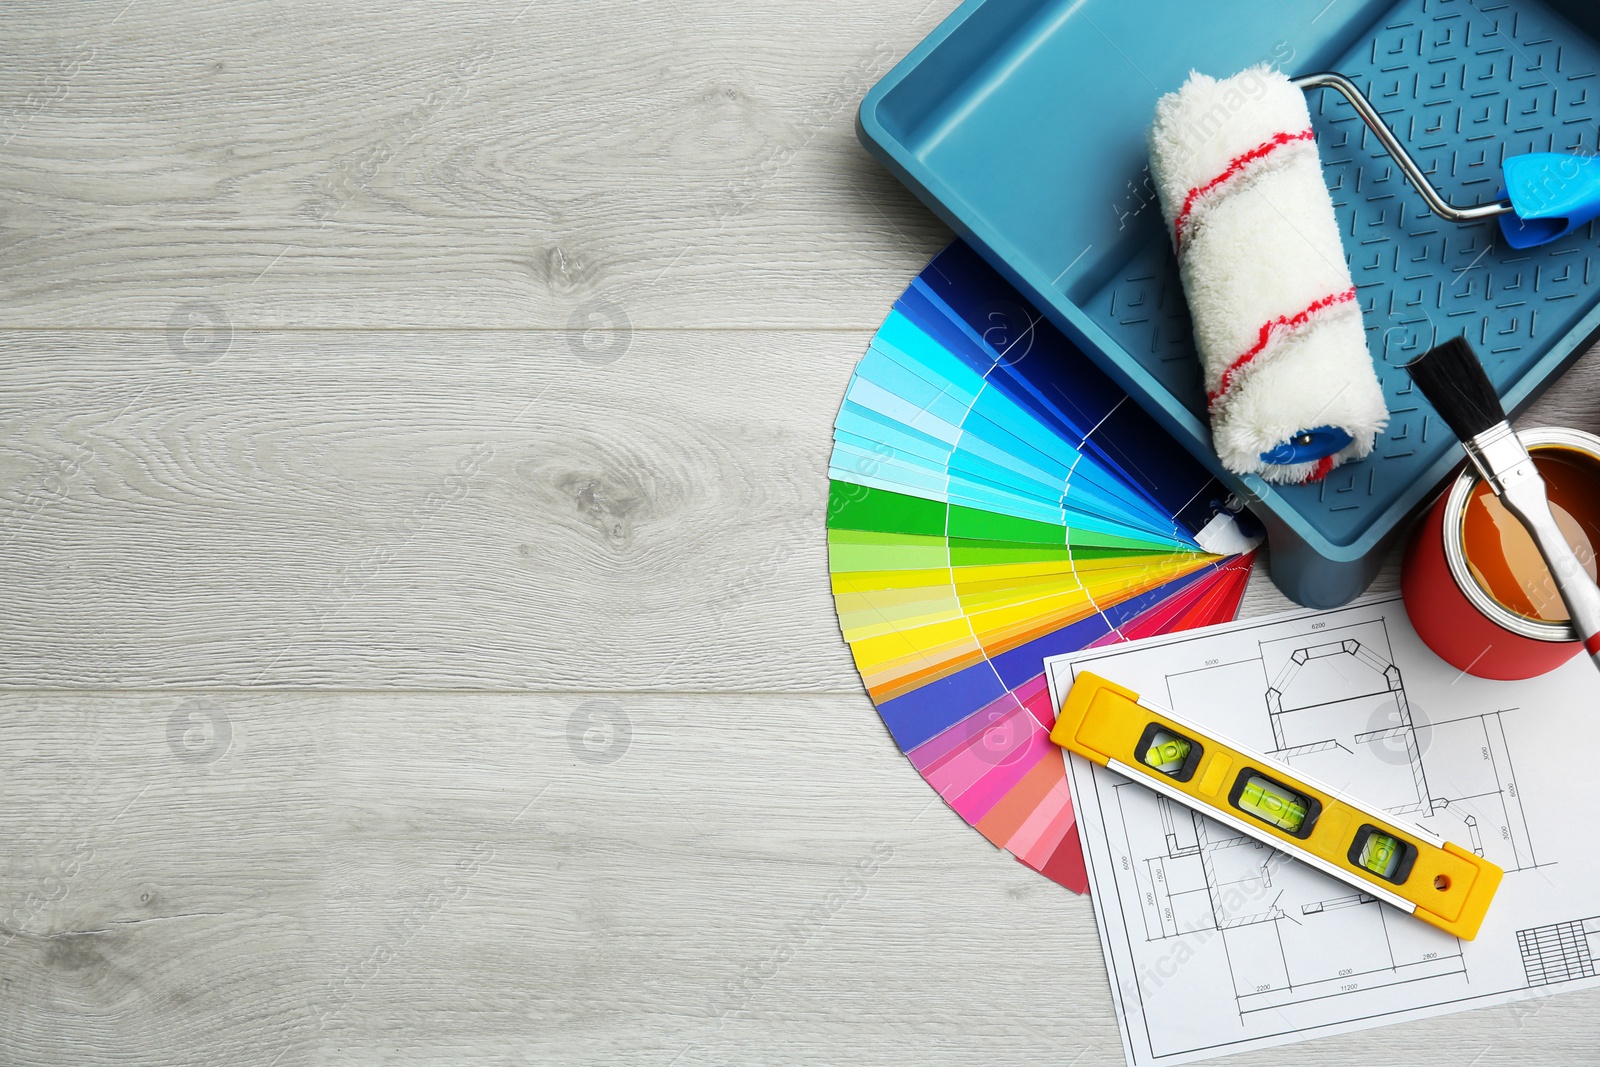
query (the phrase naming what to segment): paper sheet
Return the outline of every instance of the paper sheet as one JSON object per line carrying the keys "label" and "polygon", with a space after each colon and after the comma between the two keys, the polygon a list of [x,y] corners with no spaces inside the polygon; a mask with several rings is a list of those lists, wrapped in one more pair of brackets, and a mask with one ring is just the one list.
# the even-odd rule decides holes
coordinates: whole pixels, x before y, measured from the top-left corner
{"label": "paper sheet", "polygon": [[1056,707],[1079,670],[1090,669],[1247,747],[1274,754],[1302,772],[1472,849],[1507,871],[1477,939],[1463,942],[1077,756],[1068,757],[1069,776],[1116,1007],[1130,1065],[1173,1064],[1595,985],[1600,947],[1600,837],[1586,826],[1600,809],[1595,760],[1600,750],[1600,674],[1584,656],[1539,679],[1503,683],[1465,676],[1434,656],[1416,637],[1396,596],[1329,611],[1273,616],[1055,657],[1045,663]]}

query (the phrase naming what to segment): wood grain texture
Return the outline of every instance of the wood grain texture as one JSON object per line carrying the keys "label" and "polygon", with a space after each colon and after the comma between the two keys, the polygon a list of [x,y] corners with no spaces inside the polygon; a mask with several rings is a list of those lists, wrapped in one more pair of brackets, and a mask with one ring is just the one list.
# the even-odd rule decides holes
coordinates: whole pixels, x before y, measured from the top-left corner
{"label": "wood grain texture", "polygon": [[0,629],[0,681],[22,687],[309,685],[367,688],[806,690],[855,691],[860,687],[831,615],[823,533],[828,433],[842,387],[869,333],[636,332],[601,366],[585,360],[576,335],[541,333],[235,334],[226,353],[203,365],[175,357],[162,333],[14,333],[0,337],[7,447],[0,454],[0,574],[14,625]]}
{"label": "wood grain texture", "polygon": [[205,6],[141,0],[61,9],[39,4],[8,11],[0,45],[0,240],[6,266],[0,326],[162,326],[181,302],[200,299],[222,310],[236,327],[563,327],[592,300],[623,300],[636,326],[872,326],[901,284],[942,244],[946,234],[854,141],[854,109],[864,91],[948,11],[946,0],[812,8],[766,0],[749,4],[548,3],[513,0],[474,5],[231,2]]}
{"label": "wood grain texture", "polygon": [[[797,1063],[1121,1062],[1090,906],[997,852],[938,802],[899,756],[863,696],[277,693],[221,690],[204,693],[6,695],[0,699],[0,765],[9,802],[0,809],[0,832],[30,847],[8,850],[0,874],[8,912],[0,916],[0,1030],[8,1062],[27,1063]],[[1244,1057],[1234,1062],[1434,1064],[1442,1049],[1488,1051],[1476,1063],[1593,1062],[1595,991]]]}
{"label": "wood grain texture", "polygon": [[[861,689],[831,613],[822,530],[829,428],[850,371],[889,303],[949,235],[855,145],[850,118],[861,93],[951,6],[912,0],[873,5],[748,3],[180,3],[9,4],[0,17],[0,835],[0,1064],[311,1064],[1119,1064],[1122,1058],[1090,906],[997,852],[942,805],[897,752]],[[1594,991],[1306,1044],[1233,1064],[1588,1064],[1600,1059]],[[1600,429],[1599,374],[1591,356],[1524,420]],[[1288,607],[1259,571],[1245,613]]]}
{"label": "wood grain texture", "polygon": [[[226,346],[193,353],[162,331],[14,332],[0,336],[0,383],[9,444],[0,453],[0,574],[15,625],[0,629],[0,683],[27,688],[279,686],[856,692],[860,686],[831,615],[823,535],[829,422],[868,332],[631,331],[585,345],[580,334],[499,332],[353,333],[235,332]],[[1565,385],[1521,420],[1600,430],[1600,401]],[[1250,613],[1293,607],[1259,577],[1246,598]],[[1397,554],[1374,591],[1397,588]]]}

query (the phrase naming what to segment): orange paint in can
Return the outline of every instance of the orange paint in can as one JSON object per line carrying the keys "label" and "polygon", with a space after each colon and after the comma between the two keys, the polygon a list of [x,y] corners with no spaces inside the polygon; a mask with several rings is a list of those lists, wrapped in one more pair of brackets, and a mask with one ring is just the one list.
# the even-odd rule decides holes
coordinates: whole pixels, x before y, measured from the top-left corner
{"label": "orange paint in can", "polygon": [[[1465,672],[1486,678],[1513,679],[1532,677],[1555,668],[1584,649],[1570,625],[1566,608],[1531,536],[1469,465],[1441,496],[1414,534],[1404,565],[1402,587],[1407,612],[1420,637],[1443,659]],[[1600,546],[1600,437],[1574,430],[1543,428],[1519,433],[1546,482],[1553,514],[1592,578],[1596,573],[1596,553]]]}
{"label": "orange paint in can", "polygon": [[[1469,496],[1463,518],[1462,545],[1468,569],[1481,588],[1503,606],[1524,617],[1551,623],[1568,623],[1569,614],[1531,534],[1484,483],[1479,481]],[[1552,513],[1592,580],[1596,577],[1595,546],[1600,537],[1600,461],[1573,450],[1545,447],[1530,453],[1546,484]]]}

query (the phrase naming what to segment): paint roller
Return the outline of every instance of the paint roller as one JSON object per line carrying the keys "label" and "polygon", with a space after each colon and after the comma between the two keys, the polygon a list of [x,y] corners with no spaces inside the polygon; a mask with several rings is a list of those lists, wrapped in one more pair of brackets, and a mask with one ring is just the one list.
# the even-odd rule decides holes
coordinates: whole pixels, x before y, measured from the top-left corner
{"label": "paint roller", "polygon": [[1195,72],[1179,90],[1160,99],[1150,134],[1151,168],[1174,247],[1201,357],[1215,450],[1227,469],[1277,482],[1318,481],[1339,463],[1367,456],[1389,415],[1367,346],[1359,304],[1322,172],[1304,94],[1283,74],[1261,66],[1220,81]]}
{"label": "paint roller", "polygon": [[1318,481],[1339,465],[1368,455],[1389,417],[1366,343],[1359,303],[1343,249],[1333,206],[1324,182],[1305,94],[1309,89],[1332,88],[1348,100],[1436,215],[1459,224],[1498,216],[1504,239],[1516,249],[1558,240],[1600,216],[1600,165],[1593,158],[1545,152],[1505,159],[1505,193],[1496,201],[1460,209],[1445,202],[1356,85],[1337,73],[1317,73],[1294,79],[1263,65],[1221,80],[1197,73],[1159,101],[1149,140],[1152,171],[1189,303],[1217,454],[1227,469],[1279,483]]}

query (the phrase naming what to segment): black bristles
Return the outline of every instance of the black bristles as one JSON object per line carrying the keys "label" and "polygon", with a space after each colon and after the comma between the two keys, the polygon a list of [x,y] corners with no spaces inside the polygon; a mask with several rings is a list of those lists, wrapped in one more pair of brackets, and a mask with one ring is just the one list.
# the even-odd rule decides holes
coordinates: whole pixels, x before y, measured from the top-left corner
{"label": "black bristles", "polygon": [[1463,337],[1457,337],[1435,347],[1404,367],[1433,407],[1462,441],[1467,441],[1493,426],[1506,420],[1505,411],[1490,379],[1468,342]]}

